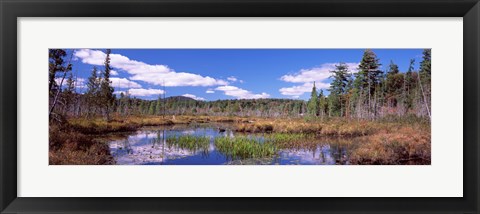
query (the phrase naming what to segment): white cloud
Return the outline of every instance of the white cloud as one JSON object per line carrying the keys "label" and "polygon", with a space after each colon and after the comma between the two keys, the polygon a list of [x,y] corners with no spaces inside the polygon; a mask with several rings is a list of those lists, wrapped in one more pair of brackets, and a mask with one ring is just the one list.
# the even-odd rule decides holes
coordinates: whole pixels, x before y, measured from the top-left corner
{"label": "white cloud", "polygon": [[[325,63],[320,66],[309,69],[303,69],[301,70],[297,73],[289,75],[285,75],[280,78],[282,80],[286,82],[298,83],[315,82],[313,81],[320,82],[327,80],[331,75],[330,71],[334,70],[337,63]],[[358,72],[358,67],[359,63],[346,63],[350,72],[354,73]]]}
{"label": "white cloud", "polygon": [[205,101],[205,98],[199,97],[195,96],[197,95],[189,94],[183,94],[182,96],[191,98],[195,100],[201,101]]}
{"label": "white cloud", "polygon": [[226,79],[233,82],[239,81],[238,80],[236,77],[232,76],[231,76]]}
{"label": "white cloud", "polygon": [[[150,73],[145,73],[134,75],[129,79],[135,80],[139,80],[156,85],[163,85],[164,82],[166,86],[207,86],[220,85],[224,85],[229,84],[223,80],[218,80],[208,76],[204,77],[200,75],[189,73],[182,72],[178,72],[158,73],[152,72]],[[162,81],[165,80],[165,82]]]}
{"label": "white cloud", "polygon": [[131,81],[125,78],[119,78],[114,77],[110,78],[110,79],[112,83],[111,86],[118,88],[141,88],[143,87],[139,84],[133,81]]}
{"label": "white cloud", "polygon": [[[158,85],[173,86],[207,86],[224,85],[228,84],[226,81],[191,73],[183,72],[177,72],[165,65],[151,65],[138,61],[129,59],[129,58],[119,54],[110,54],[111,60],[111,67],[123,70],[127,72],[131,75],[130,79],[143,81],[151,84]],[[82,60],[83,63],[95,65],[103,65],[105,60],[106,54],[99,50],[82,49],[75,52],[75,56]]]}
{"label": "white cloud", "polygon": [[[74,80],[74,84],[77,89],[82,89],[87,87],[86,84],[86,79],[82,78],[77,78],[75,79]],[[57,85],[60,85],[62,78],[58,77],[59,78],[55,78],[55,83],[56,81]],[[62,84],[62,88],[66,87],[67,81],[68,78],[66,77],[63,82]]]}
{"label": "white cloud", "polygon": [[84,89],[82,88],[87,88],[86,83],[86,79],[82,78],[76,78],[75,83],[75,87],[77,88]]}
{"label": "white cloud", "polygon": [[[282,95],[291,96],[294,98],[298,98],[301,95],[308,92],[309,93],[311,92],[313,87],[313,83],[303,83],[305,84],[295,86],[282,88],[279,90]],[[328,83],[318,82],[320,83],[315,83],[316,85],[317,90],[320,89],[325,89],[329,88],[330,84]]]}
{"label": "white cloud", "polygon": [[113,76],[117,76],[118,74],[119,73],[115,70],[110,70],[110,74]]}
{"label": "white cloud", "polygon": [[[312,92],[313,82],[315,82],[317,89],[325,89],[329,88],[330,84],[325,82],[329,79],[331,75],[330,71],[334,70],[337,63],[325,63],[320,66],[308,69],[303,69],[296,73],[282,76],[280,79],[286,82],[297,83],[303,83],[303,84],[290,87],[286,87],[279,90],[282,95],[291,96],[294,98],[297,98],[307,92]],[[346,63],[350,72],[354,73],[358,72],[358,67],[359,63]]]}
{"label": "white cloud", "polygon": [[226,94],[225,95],[234,97],[238,99],[257,99],[266,98],[270,97],[270,95],[266,93],[257,94],[253,94],[253,93],[244,89],[239,88],[234,86],[220,86],[215,89],[215,90],[222,91]]}
{"label": "white cloud", "polygon": [[[138,88],[136,89],[129,89],[128,92],[131,95],[129,96],[139,97],[143,97],[155,95],[159,95],[164,93],[164,91],[160,89],[153,89],[149,88],[149,89]],[[126,91],[116,91],[113,93],[118,94],[122,93],[126,94]]]}
{"label": "white cloud", "polygon": [[229,76],[231,77],[227,77],[227,80],[233,83],[233,82],[237,82],[237,81],[241,83],[243,83],[243,80],[241,80],[234,76]]}
{"label": "white cloud", "polygon": [[59,84],[60,86],[61,82],[63,87],[66,83],[67,78],[64,79],[62,84],[62,78],[58,77],[54,79],[56,80],[55,81],[58,86]]}
{"label": "white cloud", "polygon": [[205,92],[209,94],[211,94],[216,92],[212,89],[209,89]]}

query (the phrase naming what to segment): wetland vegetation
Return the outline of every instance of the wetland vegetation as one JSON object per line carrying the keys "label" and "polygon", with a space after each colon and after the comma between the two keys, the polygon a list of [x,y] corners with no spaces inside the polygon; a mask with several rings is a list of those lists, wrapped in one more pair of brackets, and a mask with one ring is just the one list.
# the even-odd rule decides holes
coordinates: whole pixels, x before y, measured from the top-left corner
{"label": "wetland vegetation", "polygon": [[[155,99],[144,99],[133,96],[127,91],[117,92],[109,79],[111,74],[111,50],[106,51],[102,69],[93,68],[87,82],[81,82],[76,78],[72,61],[75,50],[71,50],[51,49],[49,53],[49,90],[50,94],[49,113],[49,163],[53,165],[102,165],[106,164],[199,165],[238,164],[305,164],[353,164],[398,165],[407,164],[422,165],[431,163],[431,128],[430,49],[424,50],[418,70],[414,69],[415,60],[411,60],[407,71],[400,72],[398,66],[391,61],[385,71],[380,70],[379,60],[372,50],[365,50],[354,74],[345,63],[337,63],[330,72],[331,83],[326,91],[316,89],[316,83],[312,84],[309,99],[253,98],[227,99],[211,101],[194,99],[189,96],[165,96],[165,82],[159,90],[164,91]],[[82,84],[84,91],[79,93],[77,84]],[[327,90],[329,95],[324,95]]]}

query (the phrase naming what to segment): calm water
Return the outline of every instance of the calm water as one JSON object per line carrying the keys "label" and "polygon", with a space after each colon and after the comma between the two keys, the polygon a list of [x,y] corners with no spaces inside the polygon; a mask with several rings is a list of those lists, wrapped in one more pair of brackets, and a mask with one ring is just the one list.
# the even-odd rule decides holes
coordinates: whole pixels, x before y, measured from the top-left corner
{"label": "calm water", "polygon": [[[195,125],[152,127],[147,128],[131,133],[112,136],[114,140],[110,140],[109,144],[111,152],[115,159],[117,164],[124,165],[211,165],[240,164],[259,165],[263,164],[278,165],[289,165],[293,164],[310,165],[319,165],[348,164],[347,157],[347,149],[337,146],[333,143],[325,142],[312,142],[308,148],[286,149],[280,150],[277,155],[268,158],[250,159],[233,159],[218,151],[215,147],[214,142],[214,138],[218,136],[227,136],[232,137],[246,134],[236,133],[229,128],[227,124],[210,124],[208,125]],[[169,136],[178,136],[181,135],[187,135],[206,136],[210,138],[210,145],[208,150],[194,151],[179,148],[171,145],[167,145],[166,140]]]}

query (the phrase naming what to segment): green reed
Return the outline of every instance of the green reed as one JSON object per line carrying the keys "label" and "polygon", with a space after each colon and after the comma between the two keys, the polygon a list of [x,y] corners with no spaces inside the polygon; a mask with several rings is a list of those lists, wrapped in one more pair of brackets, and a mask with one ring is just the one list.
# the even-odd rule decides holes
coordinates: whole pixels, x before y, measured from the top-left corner
{"label": "green reed", "polygon": [[227,137],[216,137],[214,142],[217,149],[222,153],[235,159],[240,158],[244,159],[247,158],[258,158],[271,156],[277,153],[277,148],[272,144],[264,141],[258,138],[253,137],[241,136],[237,136],[233,138]]}
{"label": "green reed", "polygon": [[203,150],[208,150],[210,142],[210,138],[206,136],[183,135],[178,135],[180,136],[174,135],[176,136],[171,136],[167,137],[166,142],[169,147],[174,146],[175,146],[182,149],[187,149],[192,151]]}
{"label": "green reed", "polygon": [[311,134],[299,133],[274,133],[265,135],[264,136],[265,141],[273,143],[290,143],[297,142],[314,139],[315,136]]}

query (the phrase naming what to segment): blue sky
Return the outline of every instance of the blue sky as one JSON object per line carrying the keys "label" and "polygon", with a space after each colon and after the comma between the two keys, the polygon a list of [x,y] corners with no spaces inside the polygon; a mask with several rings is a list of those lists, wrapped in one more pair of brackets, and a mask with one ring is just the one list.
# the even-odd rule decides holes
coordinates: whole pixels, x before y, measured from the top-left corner
{"label": "blue sky", "polygon": [[[323,88],[327,95],[330,81],[329,72],[336,63],[343,62],[347,63],[351,71],[355,72],[365,49],[112,49],[111,57],[112,77],[112,85],[115,89],[116,93],[129,91],[132,96],[145,99],[155,99],[164,92],[163,85],[167,96],[188,96],[198,100],[278,98],[307,99],[312,87],[312,82],[316,82],[317,88]],[[68,49],[67,54],[74,53],[73,70],[78,79],[77,89],[80,93],[86,91],[84,85],[94,65],[100,70],[104,70],[105,49]],[[417,69],[422,55],[422,49],[373,49],[383,65],[382,70],[386,68],[392,59],[399,67],[401,72],[405,72],[408,68],[410,58],[416,58],[415,69]]]}

